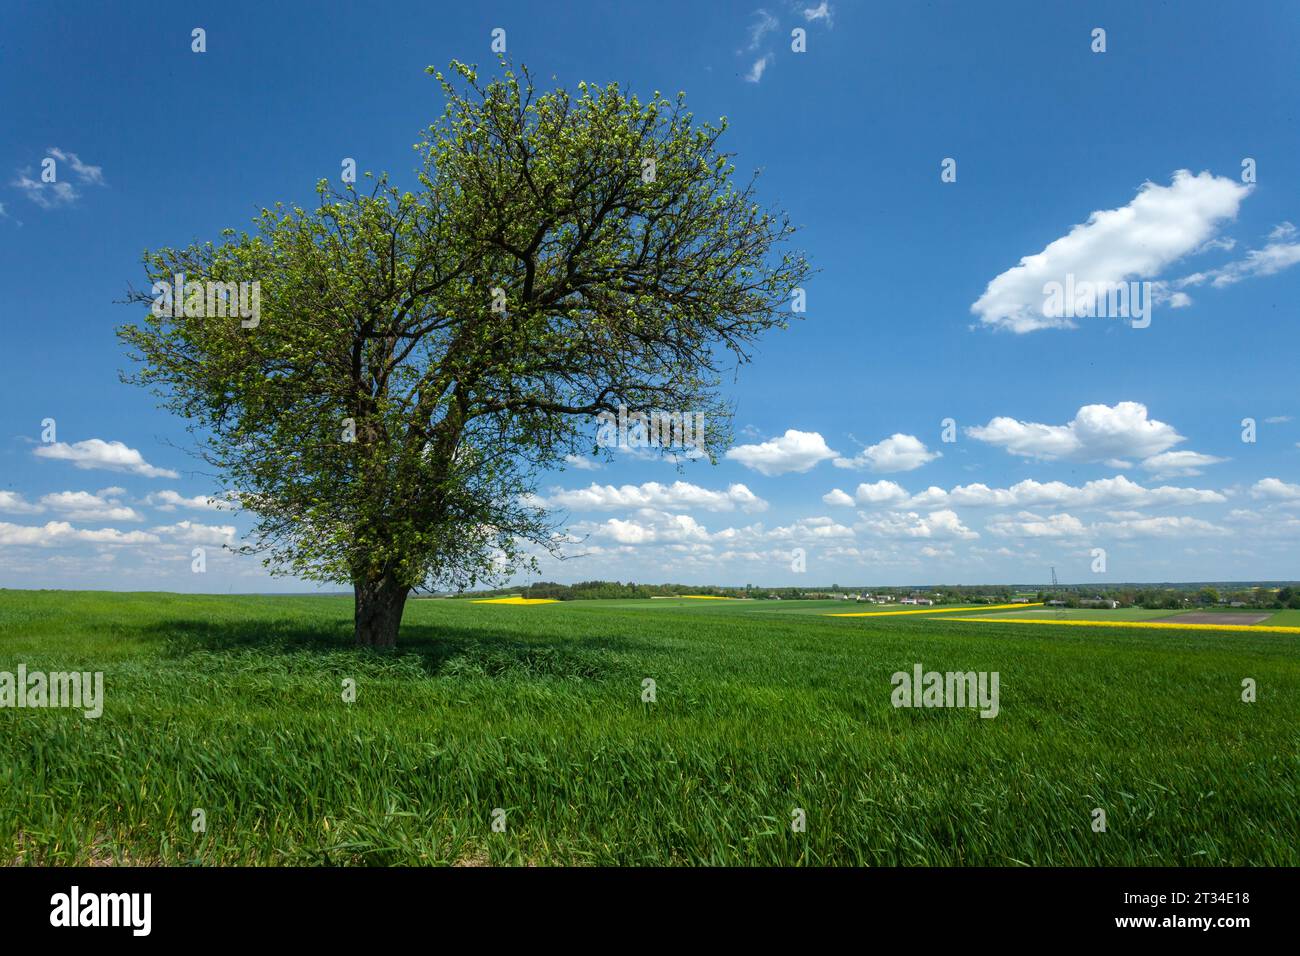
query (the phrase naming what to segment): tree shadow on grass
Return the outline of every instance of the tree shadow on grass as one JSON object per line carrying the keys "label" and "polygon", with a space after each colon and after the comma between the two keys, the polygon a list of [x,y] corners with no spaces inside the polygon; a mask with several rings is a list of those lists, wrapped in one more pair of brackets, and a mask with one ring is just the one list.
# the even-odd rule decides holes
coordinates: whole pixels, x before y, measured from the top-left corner
{"label": "tree shadow on grass", "polygon": [[498,677],[553,677],[584,680],[605,678],[621,672],[640,672],[644,661],[663,655],[666,648],[641,639],[615,633],[583,635],[505,635],[488,620],[481,627],[456,624],[403,624],[396,648],[379,650],[354,645],[351,622],[344,621],[305,622],[289,619],[218,621],[190,618],[176,618],[157,622],[141,630],[144,636],[157,639],[163,646],[163,656],[176,660],[198,655],[245,659],[251,656],[311,666],[312,661],[415,665],[426,676]]}

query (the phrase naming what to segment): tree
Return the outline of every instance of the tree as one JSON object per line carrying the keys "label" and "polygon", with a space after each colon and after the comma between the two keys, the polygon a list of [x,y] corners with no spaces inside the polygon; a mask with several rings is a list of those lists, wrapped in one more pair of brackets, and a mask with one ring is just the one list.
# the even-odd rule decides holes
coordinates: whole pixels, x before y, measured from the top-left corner
{"label": "tree", "polygon": [[[729,156],[717,148],[727,124],[696,123],[681,93],[671,102],[657,93],[644,103],[613,85],[537,94],[526,70],[519,77],[503,62],[503,78],[481,84],[473,68],[453,62],[449,77],[437,72],[447,107],[416,145],[422,159],[417,192],[400,191],[382,174],[368,192],[318,185],[318,208],[263,208],[253,235],[226,230],[220,242],[144,253],[151,292],[132,291],[129,301],[152,306],[141,322],[118,330],[140,367],[123,379],[152,388],[197,436],[197,453],[257,522],[241,551],[262,554],[268,569],[313,580],[351,583],[355,594],[355,637],[361,645],[394,645],[407,595],[417,587],[461,589],[535,567],[538,553],[557,553],[562,542],[552,517],[531,497],[537,474],[573,454],[596,451],[594,415],[695,412],[705,421],[699,443],[713,460],[730,440],[730,409],[718,391],[726,367],[746,363],[756,337],[785,323],[788,301],[810,272],[804,257],[785,248],[794,230],[784,215],[759,207],[754,179],[737,186]],[[256,318],[228,318],[229,283],[255,283]]]}

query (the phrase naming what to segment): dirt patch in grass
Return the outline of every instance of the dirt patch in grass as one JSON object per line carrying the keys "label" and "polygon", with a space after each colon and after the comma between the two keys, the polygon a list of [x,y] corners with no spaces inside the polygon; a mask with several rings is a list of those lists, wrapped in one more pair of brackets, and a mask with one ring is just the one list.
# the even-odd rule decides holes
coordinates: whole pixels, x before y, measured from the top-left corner
{"label": "dirt patch in grass", "polygon": [[1163,618],[1151,619],[1150,623],[1216,624],[1227,625],[1252,625],[1261,623],[1270,617],[1271,613],[1186,613]]}

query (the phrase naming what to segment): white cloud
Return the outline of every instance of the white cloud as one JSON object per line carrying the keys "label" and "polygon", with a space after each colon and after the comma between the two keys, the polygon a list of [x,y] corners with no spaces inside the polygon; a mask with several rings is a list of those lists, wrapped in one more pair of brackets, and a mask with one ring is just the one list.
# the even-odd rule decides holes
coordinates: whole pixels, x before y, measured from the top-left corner
{"label": "white cloud", "polygon": [[178,478],[180,473],[167,469],[157,468],[147,463],[139,451],[117,441],[108,442],[95,438],[70,444],[61,442],[38,445],[33,452],[38,457],[72,462],[78,469],[102,469],[111,471],[131,473],[151,478],[158,477]]}
{"label": "white cloud", "polygon": [[0,522],[0,545],[25,546],[47,546],[66,543],[84,543],[118,545],[155,544],[160,542],[155,535],[137,531],[125,532],[112,528],[89,530],[75,529],[66,521],[51,521],[42,526],[23,526]]}
{"label": "white cloud", "polygon": [[207,544],[214,545],[230,544],[236,535],[236,528],[230,525],[214,526],[184,520],[174,524],[155,527],[149,530],[154,534],[165,535],[179,543],[201,545]]}
{"label": "white cloud", "polygon": [[1139,518],[1112,523],[1100,523],[1093,526],[1093,533],[1123,539],[1143,537],[1157,537],[1161,538],[1184,537],[1217,536],[1230,534],[1226,529],[1201,519],[1186,517],[1163,516]]}
{"label": "white cloud", "polygon": [[896,502],[907,497],[907,492],[899,485],[892,481],[882,479],[872,483],[860,483],[855,491],[855,499],[858,504],[867,505],[878,504],[888,502]]}
{"label": "white cloud", "polygon": [[751,52],[757,50],[762,44],[766,36],[778,27],[778,20],[764,9],[760,8],[754,12],[755,22],[749,27],[749,42],[746,50]]}
{"label": "white cloud", "polygon": [[1066,513],[1054,514],[1044,518],[1029,512],[1021,512],[1016,515],[998,515],[986,523],[986,530],[1000,537],[1035,538],[1081,537],[1085,532],[1085,527],[1079,519]]}
{"label": "white cloud", "polygon": [[1149,418],[1146,406],[1141,403],[1126,401],[1112,406],[1097,404],[1081,407],[1071,422],[1065,425],[1054,425],[1026,422],[1003,416],[996,417],[984,426],[967,427],[966,433],[975,439],[1001,447],[1011,454],[1043,460],[1109,461],[1128,458],[1147,458],[1158,455],[1185,439],[1171,425]]}
{"label": "white cloud", "polygon": [[890,437],[866,448],[854,458],[835,458],[835,467],[848,468],[864,468],[881,473],[893,473],[914,470],[941,456],[940,452],[931,452],[921,440],[911,435],[896,433]]}
{"label": "white cloud", "polygon": [[814,8],[804,8],[802,12],[804,17],[807,22],[825,21],[828,27],[833,27],[833,9],[826,0],[821,0],[820,4]]}
{"label": "white cloud", "polygon": [[52,182],[45,182],[43,176],[33,180],[32,175],[37,175],[31,167],[19,171],[11,185],[19,189],[35,204],[46,209],[74,204],[81,195],[74,184],[100,186],[105,186],[102,168],[84,163],[77,154],[65,151],[57,147],[48,147],[47,155],[57,160],[54,169],[56,179]]}
{"label": "white cloud", "polygon": [[1291,484],[1276,478],[1269,477],[1257,481],[1250,491],[1251,497],[1263,500],[1288,501],[1300,501],[1300,484]]}
{"label": "white cloud", "polygon": [[1096,523],[1086,526],[1077,518],[1067,513],[1053,514],[1044,518],[1029,512],[1021,512],[1013,516],[1007,515],[996,516],[987,523],[986,530],[999,537],[1080,539],[1086,537],[1124,539],[1155,537],[1161,538],[1215,536],[1227,534],[1225,529],[1201,519],[1180,516],[1132,517],[1117,521]]}
{"label": "white cloud", "polygon": [[[1218,268],[1195,273],[1169,283],[1170,287],[1180,289],[1208,284],[1214,288],[1224,288],[1246,279],[1271,276],[1300,262],[1300,243],[1297,239],[1297,228],[1289,222],[1283,222],[1269,233],[1269,242],[1262,248],[1248,251],[1245,257]],[[1183,293],[1184,299],[1191,300]]]}
{"label": "white cloud", "polygon": [[28,171],[20,172],[10,185],[20,190],[33,202],[40,207],[46,209],[73,204],[79,195],[70,182],[62,181],[49,183],[32,179]]}
{"label": "white cloud", "polygon": [[887,538],[948,538],[971,539],[979,538],[978,534],[965,526],[954,511],[946,509],[936,511],[924,516],[916,512],[889,512],[881,514],[860,514],[861,522],[854,527],[865,532]]}
{"label": "white cloud", "polygon": [[822,436],[816,432],[804,432],[789,428],[783,436],[758,444],[737,446],[728,450],[725,457],[770,477],[788,473],[802,473],[810,470],[822,461],[836,457],[837,453],[828,448]]}
{"label": "white cloud", "polygon": [[790,525],[772,529],[766,536],[771,540],[812,541],[830,539],[852,538],[854,534],[853,529],[838,523],[829,517],[817,516],[798,520]]}
{"label": "white cloud", "polygon": [[0,513],[19,514],[39,514],[45,510],[43,506],[26,501],[22,495],[15,492],[0,490]]}
{"label": "white cloud", "polygon": [[198,495],[190,497],[185,497],[175,490],[163,490],[149,494],[145,499],[143,503],[163,512],[170,512],[180,507],[196,510],[204,510],[217,511],[229,509],[230,505],[227,500],[220,497]]}
{"label": "white cloud", "polygon": [[1287,423],[1293,420],[1291,415],[1277,415],[1266,417],[1263,421],[1268,424],[1276,424]]}
{"label": "white cloud", "polygon": [[591,458],[583,457],[571,454],[566,454],[564,458],[565,463],[576,470],[592,471],[599,470],[603,467],[601,462]]}
{"label": "white cloud", "polygon": [[710,536],[707,530],[689,515],[658,512],[645,509],[636,518],[622,519],[610,518],[592,532],[597,537],[609,538],[620,544],[635,545],[676,543],[707,542]]}
{"label": "white cloud", "polygon": [[[993,488],[981,483],[956,486],[949,490],[934,486],[911,496],[895,482],[883,481],[858,486],[856,502],[864,506],[891,504],[921,510],[950,507],[996,507],[1001,508],[1054,507],[1089,508],[1123,507],[1127,508],[1218,504],[1227,501],[1226,495],[1212,490],[1171,486],[1145,487],[1121,475],[1110,478],[1092,480],[1078,487],[1060,481],[1042,482],[1028,478],[1007,488]],[[828,503],[845,504],[839,497],[832,501],[829,494],[824,500]]]}
{"label": "white cloud", "polygon": [[842,490],[836,488],[822,496],[822,501],[827,504],[838,506],[852,506],[854,503],[854,499]]}
{"label": "white cloud", "polygon": [[[63,514],[68,520],[81,521],[106,520],[111,521],[139,521],[141,517],[135,510],[116,501],[111,501],[108,496],[86,492],[65,491],[43,495],[40,501],[42,505]],[[118,489],[105,489],[112,492]]]}
{"label": "white cloud", "polygon": [[71,166],[79,182],[83,184],[94,185],[106,185],[101,167],[83,163],[77,154],[65,151],[57,147],[49,147],[46,152],[60,162]]}
{"label": "white cloud", "polygon": [[752,64],[749,70],[744,77],[745,81],[756,84],[760,82],[767,68],[774,59],[773,55],[769,53],[757,58]]}
{"label": "white cloud", "polygon": [[1127,206],[1093,212],[1086,223],[1073,226],[1066,235],[1048,244],[1041,252],[1021,258],[1020,264],[995,277],[971,308],[984,325],[1020,333],[1049,328],[1073,328],[1071,319],[1044,314],[1046,282],[1064,283],[1071,274],[1076,284],[1084,282],[1113,284],[1135,278],[1153,278],[1167,266],[1202,247],[1213,236],[1221,222],[1235,218],[1240,205],[1253,187],[1205,172],[1195,175],[1187,170],[1177,170],[1169,187],[1147,181]]}
{"label": "white cloud", "polygon": [[553,489],[548,497],[531,499],[539,507],[558,507],[573,510],[595,510],[650,507],[666,510],[684,510],[698,508],[710,511],[732,511],[738,508],[746,512],[759,512],[767,509],[768,503],[751,492],[744,484],[733,483],[725,492],[707,489],[684,481],[677,481],[668,486],[657,482],[621,486],[592,484],[588,488],[567,490]]}
{"label": "white cloud", "polygon": [[1142,463],[1142,468],[1153,473],[1157,477],[1195,476],[1202,474],[1201,468],[1210,465],[1224,462],[1230,459],[1189,451],[1169,451],[1145,459]]}

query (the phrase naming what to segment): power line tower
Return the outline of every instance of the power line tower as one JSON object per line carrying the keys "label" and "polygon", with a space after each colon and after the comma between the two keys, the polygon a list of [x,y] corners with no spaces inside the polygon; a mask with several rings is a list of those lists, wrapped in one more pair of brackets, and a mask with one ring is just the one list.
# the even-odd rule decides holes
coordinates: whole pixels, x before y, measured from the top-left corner
{"label": "power line tower", "polygon": [[1054,589],[1058,586],[1058,581],[1054,566],[1050,567],[1051,575],[1051,584]]}

